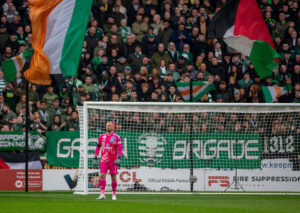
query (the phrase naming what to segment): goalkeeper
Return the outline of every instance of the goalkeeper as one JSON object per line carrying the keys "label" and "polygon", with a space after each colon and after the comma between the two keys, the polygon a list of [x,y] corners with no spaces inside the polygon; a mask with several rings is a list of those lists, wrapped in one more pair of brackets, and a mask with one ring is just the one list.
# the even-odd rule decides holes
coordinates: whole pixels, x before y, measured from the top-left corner
{"label": "goalkeeper", "polygon": [[100,186],[101,194],[97,200],[105,200],[106,175],[108,170],[110,170],[111,177],[112,195],[112,200],[117,200],[116,195],[117,181],[116,177],[117,173],[117,169],[121,162],[122,151],[122,147],[121,140],[119,136],[113,132],[115,128],[115,124],[111,121],[106,122],[106,133],[99,136],[97,146],[95,150],[93,165],[97,169],[98,163],[97,157],[101,148],[100,172]]}

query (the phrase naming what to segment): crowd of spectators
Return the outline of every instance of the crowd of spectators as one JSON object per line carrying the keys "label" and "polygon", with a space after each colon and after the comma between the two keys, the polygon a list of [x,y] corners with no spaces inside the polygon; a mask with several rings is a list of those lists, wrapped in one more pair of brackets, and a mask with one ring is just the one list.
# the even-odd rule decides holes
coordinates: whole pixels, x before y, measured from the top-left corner
{"label": "crowd of spectators", "polygon": [[[277,85],[285,88],[289,92],[274,101],[279,102],[300,103],[300,20],[299,3],[295,0],[273,0],[271,5],[268,0],[259,0],[258,3],[275,45],[277,51],[281,56],[281,62],[278,69],[265,79],[260,79],[249,59],[245,56],[228,47],[222,40],[214,38],[207,38],[208,25],[214,16],[226,2],[226,0],[94,0],[85,39],[82,45],[81,59],[79,64],[77,77],[57,75],[53,76],[53,84],[49,86],[43,86],[30,84],[29,98],[30,106],[30,129],[42,132],[49,131],[70,131],[79,129],[79,121],[76,106],[81,106],[86,101],[125,101],[184,102],[174,83],[176,81],[186,82],[191,80],[196,81],[208,81],[215,84],[216,90],[204,95],[198,102],[205,102],[264,103],[265,99],[261,87]],[[32,36],[27,0],[0,0],[0,42],[1,62],[23,52],[28,48],[32,48],[31,44]],[[0,71],[0,105],[1,131],[16,131],[23,130],[25,125],[25,105],[26,99],[22,74],[18,73],[15,82],[7,82],[2,71]]]}

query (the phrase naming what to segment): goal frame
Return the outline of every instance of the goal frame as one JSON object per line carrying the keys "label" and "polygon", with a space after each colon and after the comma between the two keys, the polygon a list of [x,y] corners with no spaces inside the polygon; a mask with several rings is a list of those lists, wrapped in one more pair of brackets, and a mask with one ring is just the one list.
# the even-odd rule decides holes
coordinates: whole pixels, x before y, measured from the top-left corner
{"label": "goal frame", "polygon": [[[155,107],[166,106],[179,107],[184,105],[192,107],[198,107],[207,108],[201,112],[213,112],[215,111],[208,108],[216,108],[221,109],[224,107],[220,112],[226,112],[230,113],[235,112],[233,107],[250,107],[254,109],[267,107],[266,108],[270,107],[273,109],[269,112],[290,112],[289,107],[293,108],[298,107],[300,113],[300,104],[296,103],[278,103],[274,104],[270,103],[212,103],[189,103],[183,102],[179,103],[161,102],[94,102],[89,101],[83,103],[85,104],[81,107],[83,114],[83,124],[79,126],[84,126],[80,130],[80,136],[81,144],[84,144],[83,150],[80,148],[80,159],[83,158],[83,160],[79,163],[79,168],[81,162],[83,163],[83,169],[79,169],[79,173],[83,174],[83,192],[78,192],[75,187],[74,194],[79,194],[84,195],[100,193],[93,191],[88,191],[88,143],[83,142],[88,140],[88,108],[95,108],[97,109],[96,105],[106,106],[105,108],[109,109],[109,106],[151,106]],[[235,195],[239,194],[246,195],[252,195],[256,194],[263,195],[300,195],[300,192],[117,192],[120,194],[199,194],[197,195],[206,194],[218,194]],[[231,110],[226,109],[231,106]],[[148,112],[158,112],[153,110]]]}

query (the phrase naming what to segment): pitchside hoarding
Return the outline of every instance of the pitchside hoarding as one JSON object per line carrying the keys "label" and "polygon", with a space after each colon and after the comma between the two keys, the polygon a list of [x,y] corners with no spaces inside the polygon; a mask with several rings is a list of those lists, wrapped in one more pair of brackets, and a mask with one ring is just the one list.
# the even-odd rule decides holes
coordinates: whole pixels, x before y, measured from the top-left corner
{"label": "pitchside hoarding", "polygon": [[[243,191],[241,187],[247,192],[253,191],[264,192],[300,192],[300,177],[299,172],[292,171],[290,163],[285,159],[277,159],[275,160],[263,160],[262,164],[264,164],[266,168],[262,169],[246,170],[238,170],[238,190]],[[128,191],[133,190],[142,192],[146,190],[159,191],[190,191],[190,186],[189,177],[190,173],[190,169],[165,169],[146,167],[142,167],[137,169],[120,169],[118,173],[118,190]],[[215,191],[222,192],[226,190],[229,191],[237,191],[233,182],[235,178],[235,171],[230,169],[231,170],[201,169],[194,169],[194,174],[197,178],[197,181],[194,185],[194,191],[211,192]],[[66,180],[65,176],[69,176],[72,180],[76,179],[77,170],[43,170],[43,190],[72,190]],[[89,170],[89,178],[88,185],[91,190],[99,190],[99,170]],[[107,189],[111,190],[110,179],[108,175],[107,182]]]}
{"label": "pitchside hoarding", "polygon": [[[247,169],[260,168],[261,154],[261,146],[259,134],[241,133],[236,134],[232,133],[224,132],[222,133],[197,133],[193,134],[193,140],[194,168],[234,168]],[[190,145],[186,138],[190,138],[188,133],[166,133],[162,134],[152,133],[145,133],[126,131],[116,133],[121,136],[123,147],[123,154],[121,167],[132,167],[145,166],[165,168],[190,168],[189,149]],[[47,132],[47,162],[51,165],[77,168],[79,164],[79,149],[80,143],[79,136],[79,132]],[[88,156],[90,160],[93,156],[97,141],[97,136],[101,133],[93,132],[89,134],[94,136],[89,139],[88,144]]]}
{"label": "pitchside hoarding", "polygon": [[[10,170],[2,169],[4,170],[0,170],[0,175],[1,179],[0,184],[0,190],[11,190],[24,191],[25,189],[25,170],[16,170],[14,169]],[[41,169],[37,169],[35,170],[29,170],[28,177],[28,187],[30,191],[41,191],[42,189],[42,171]]]}

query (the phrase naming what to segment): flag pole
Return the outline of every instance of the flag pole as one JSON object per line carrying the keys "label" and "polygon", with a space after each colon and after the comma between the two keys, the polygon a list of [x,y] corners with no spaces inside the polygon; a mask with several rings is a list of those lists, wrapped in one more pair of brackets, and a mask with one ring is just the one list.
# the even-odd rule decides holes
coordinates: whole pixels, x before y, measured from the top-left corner
{"label": "flag pole", "polygon": [[25,137],[25,192],[28,192],[28,158],[29,140],[29,136],[28,138],[29,130],[29,83],[27,79],[25,79],[26,85],[26,115],[25,130],[26,128]]}
{"label": "flag pole", "polygon": [[24,73],[29,67],[32,56],[29,56],[29,57],[24,64],[21,73],[23,74],[25,81],[25,93],[26,97],[25,114],[25,192],[27,192],[29,191],[28,176],[29,170],[28,161],[29,143],[29,121],[30,123],[29,116],[29,82],[25,77]]}
{"label": "flag pole", "polygon": [[[194,183],[193,176],[194,178],[193,169],[193,137],[193,127],[192,114],[191,112],[189,116],[190,118],[190,141],[189,147],[190,151],[189,155],[190,159],[190,191],[193,192],[194,190]],[[191,77],[190,78],[190,102],[193,102],[193,81]]]}

